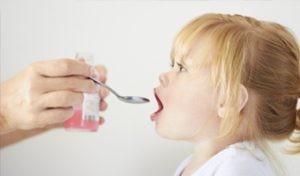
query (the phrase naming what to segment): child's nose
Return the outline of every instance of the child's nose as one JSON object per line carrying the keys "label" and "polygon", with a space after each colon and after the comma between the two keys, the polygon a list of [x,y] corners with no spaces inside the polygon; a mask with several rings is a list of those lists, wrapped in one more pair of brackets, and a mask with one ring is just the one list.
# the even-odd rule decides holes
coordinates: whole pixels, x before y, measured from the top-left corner
{"label": "child's nose", "polygon": [[163,73],[161,74],[160,74],[159,78],[160,84],[164,87],[166,87],[168,85],[169,81],[168,76],[167,78],[167,73]]}

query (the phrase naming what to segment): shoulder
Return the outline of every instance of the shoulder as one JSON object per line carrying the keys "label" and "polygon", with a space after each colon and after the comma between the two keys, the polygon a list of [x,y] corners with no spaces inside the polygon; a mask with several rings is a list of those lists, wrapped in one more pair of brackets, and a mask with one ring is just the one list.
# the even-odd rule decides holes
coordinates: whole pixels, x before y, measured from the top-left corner
{"label": "shoulder", "polygon": [[247,176],[275,176],[274,172],[272,171],[271,166],[267,158],[261,150],[256,148],[248,149],[241,147],[240,149],[239,146],[234,146],[229,149],[230,150],[230,155],[225,158],[216,171],[216,176],[242,176],[240,175]]}
{"label": "shoulder", "polygon": [[240,175],[247,176],[266,176],[264,163],[255,159],[246,157],[237,156],[237,158],[232,158],[228,159],[222,163],[219,167],[216,172],[216,176],[242,176]]}

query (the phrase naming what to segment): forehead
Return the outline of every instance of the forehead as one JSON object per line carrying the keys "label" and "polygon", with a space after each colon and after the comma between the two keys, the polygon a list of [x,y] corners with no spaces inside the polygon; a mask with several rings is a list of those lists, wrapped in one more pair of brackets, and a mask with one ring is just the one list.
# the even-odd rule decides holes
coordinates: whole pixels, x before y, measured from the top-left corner
{"label": "forehead", "polygon": [[208,66],[211,61],[212,56],[214,52],[213,53],[213,48],[211,47],[212,43],[210,39],[208,37],[202,36],[193,41],[193,43],[187,44],[180,47],[176,47],[174,53],[174,58],[171,58],[173,63],[174,62],[180,62],[192,67],[204,67]]}

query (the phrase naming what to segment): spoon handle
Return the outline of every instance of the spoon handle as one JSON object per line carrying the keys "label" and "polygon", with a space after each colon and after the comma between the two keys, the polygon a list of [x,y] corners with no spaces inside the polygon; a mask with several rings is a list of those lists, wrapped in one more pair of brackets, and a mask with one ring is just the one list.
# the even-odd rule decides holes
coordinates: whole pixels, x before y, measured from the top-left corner
{"label": "spoon handle", "polygon": [[115,96],[120,97],[120,95],[118,93],[108,86],[100,81],[96,80],[95,78],[89,77],[89,79],[90,79],[96,83],[97,84],[101,86],[102,87],[103,87],[113,93]]}

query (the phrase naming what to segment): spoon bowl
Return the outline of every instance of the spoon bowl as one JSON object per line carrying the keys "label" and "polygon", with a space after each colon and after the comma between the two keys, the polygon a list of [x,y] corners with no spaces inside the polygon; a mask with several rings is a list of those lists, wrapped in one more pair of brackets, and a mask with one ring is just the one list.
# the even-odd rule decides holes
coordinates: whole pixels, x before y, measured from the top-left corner
{"label": "spoon bowl", "polygon": [[114,90],[105,84],[100,81],[99,81],[92,77],[89,77],[89,79],[90,79],[102,87],[103,87],[111,92],[120,100],[127,103],[138,104],[147,103],[151,101],[148,98],[136,96],[122,96],[120,95]]}

